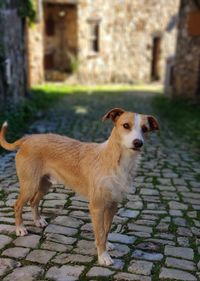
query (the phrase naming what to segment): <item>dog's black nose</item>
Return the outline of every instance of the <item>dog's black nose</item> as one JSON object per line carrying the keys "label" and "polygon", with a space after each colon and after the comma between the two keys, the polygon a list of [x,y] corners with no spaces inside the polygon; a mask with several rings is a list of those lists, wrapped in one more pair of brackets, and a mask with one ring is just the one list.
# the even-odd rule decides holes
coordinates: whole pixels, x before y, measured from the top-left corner
{"label": "dog's black nose", "polygon": [[135,139],[133,142],[133,144],[135,148],[139,148],[143,146],[143,141],[139,139]]}

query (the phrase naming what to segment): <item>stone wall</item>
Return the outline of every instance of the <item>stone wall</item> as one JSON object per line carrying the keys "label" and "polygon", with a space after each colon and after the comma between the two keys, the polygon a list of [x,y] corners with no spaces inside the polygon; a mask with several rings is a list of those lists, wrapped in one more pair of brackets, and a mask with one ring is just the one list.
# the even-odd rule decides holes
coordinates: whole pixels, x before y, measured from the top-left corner
{"label": "stone wall", "polygon": [[[143,1],[131,0],[111,1],[95,0],[97,1],[81,0],[79,6],[79,20],[78,24],[80,29],[79,36],[79,43],[80,77],[84,77],[87,80],[92,78],[96,81],[103,82],[129,82],[133,83],[142,82],[149,82],[151,78],[152,48],[153,36],[161,36],[161,45],[159,62],[160,78],[162,81],[164,79],[165,61],[168,56],[174,53],[176,40],[176,27],[173,22],[178,10],[179,1],[170,0],[168,1],[154,1],[156,0]],[[88,49],[88,18],[100,18],[100,53],[95,56],[90,56]],[[168,27],[172,25],[171,29]]]}
{"label": "stone wall", "polygon": [[195,1],[182,0],[180,6],[179,21],[178,36],[176,54],[175,61],[174,74],[174,78],[172,87],[173,91],[172,92],[173,96],[178,97],[191,98],[195,98],[200,97],[200,25],[199,28],[199,35],[193,35],[189,34],[189,18],[190,12],[197,11],[200,15],[200,9],[196,4],[195,6]]}
{"label": "stone wall", "polygon": [[21,1],[15,0],[11,1],[5,1],[5,5],[0,8],[0,101],[1,105],[11,102],[11,103],[16,102],[25,95],[26,91],[26,74],[25,43],[24,39],[25,23],[18,15],[18,8]]}
{"label": "stone wall", "polygon": [[[179,4],[179,0],[150,0],[146,1],[130,0],[110,0],[106,1],[100,0],[81,0],[77,1],[73,0],[47,0],[44,2],[53,3],[69,3],[77,5],[77,21],[78,39],[77,43],[78,77],[81,82],[92,82],[96,83],[115,82],[128,82],[133,83],[144,82],[148,82],[152,80],[151,71],[152,67],[153,37],[160,37],[160,47],[157,57],[157,68],[161,82],[164,78],[166,57],[174,54],[176,42],[176,18]],[[91,52],[89,45],[91,22],[99,22],[99,52]],[[41,82],[40,78],[37,80],[38,74],[36,68],[40,73],[41,61],[38,54],[38,59],[34,59],[35,69],[31,68],[31,75],[36,78],[31,80]],[[42,54],[42,48],[39,47],[40,42],[33,43],[29,53],[34,57],[34,53],[39,52]]]}
{"label": "stone wall", "polygon": [[28,30],[27,34],[28,38],[27,42],[28,58],[28,73],[29,85],[36,85],[42,83],[44,80],[44,72],[43,59],[44,55],[43,30],[43,23],[41,20],[41,22],[31,25]]}

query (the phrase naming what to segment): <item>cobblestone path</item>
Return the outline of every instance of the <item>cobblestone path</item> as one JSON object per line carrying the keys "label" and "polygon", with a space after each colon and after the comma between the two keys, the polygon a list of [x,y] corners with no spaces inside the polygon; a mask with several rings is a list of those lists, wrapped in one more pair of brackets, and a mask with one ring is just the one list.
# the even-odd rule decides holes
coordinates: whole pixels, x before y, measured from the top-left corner
{"label": "cobblestone path", "polygon": [[[61,186],[54,186],[41,203],[42,212],[49,222],[48,226],[43,229],[34,226],[31,218],[30,207],[25,207],[24,212],[25,225],[28,226],[29,235],[21,238],[15,236],[13,205],[19,190],[14,164],[14,153],[6,153],[0,157],[0,280],[6,281],[45,280],[70,281],[79,280],[137,280],[141,281],[172,280],[200,280],[200,223],[199,219],[200,201],[200,184],[199,180],[200,170],[199,164],[183,142],[175,138],[168,127],[161,121],[161,134],[152,134],[146,143],[142,155],[142,159],[135,180],[126,200],[121,204],[114,220],[109,240],[115,244],[116,249],[110,252],[115,262],[113,266],[107,267],[102,267],[97,264],[97,257],[87,204],[86,200]],[[61,102],[49,111],[46,116],[31,126],[30,132],[55,132],[72,136],[78,139],[90,141],[103,141],[109,135],[111,124],[102,124],[100,118],[109,109],[116,106],[139,112],[155,114],[151,104],[152,94],[122,93],[95,93],[89,92],[85,94],[69,95],[63,98]]]}

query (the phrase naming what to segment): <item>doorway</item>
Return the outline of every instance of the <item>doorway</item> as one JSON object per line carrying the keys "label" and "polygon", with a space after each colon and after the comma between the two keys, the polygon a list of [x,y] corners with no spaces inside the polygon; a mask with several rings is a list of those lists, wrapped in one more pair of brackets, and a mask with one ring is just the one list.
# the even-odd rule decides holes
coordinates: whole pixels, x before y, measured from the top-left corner
{"label": "doorway", "polygon": [[63,80],[59,79],[72,72],[72,61],[77,55],[77,5],[67,4],[45,3],[44,6],[44,64],[45,74],[46,80]]}
{"label": "doorway", "polygon": [[155,36],[154,38],[153,36],[152,49],[152,56],[151,73],[151,79],[152,81],[156,81],[160,79],[160,71],[159,66],[161,50],[161,36]]}

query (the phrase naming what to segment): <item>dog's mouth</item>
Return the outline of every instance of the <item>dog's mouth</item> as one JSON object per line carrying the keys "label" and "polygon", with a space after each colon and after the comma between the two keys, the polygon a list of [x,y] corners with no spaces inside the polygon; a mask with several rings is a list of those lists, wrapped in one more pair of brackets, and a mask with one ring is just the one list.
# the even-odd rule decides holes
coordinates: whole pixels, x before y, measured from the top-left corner
{"label": "dog's mouth", "polygon": [[136,151],[141,152],[141,150],[142,149],[138,148],[133,147],[133,148],[130,149]]}

